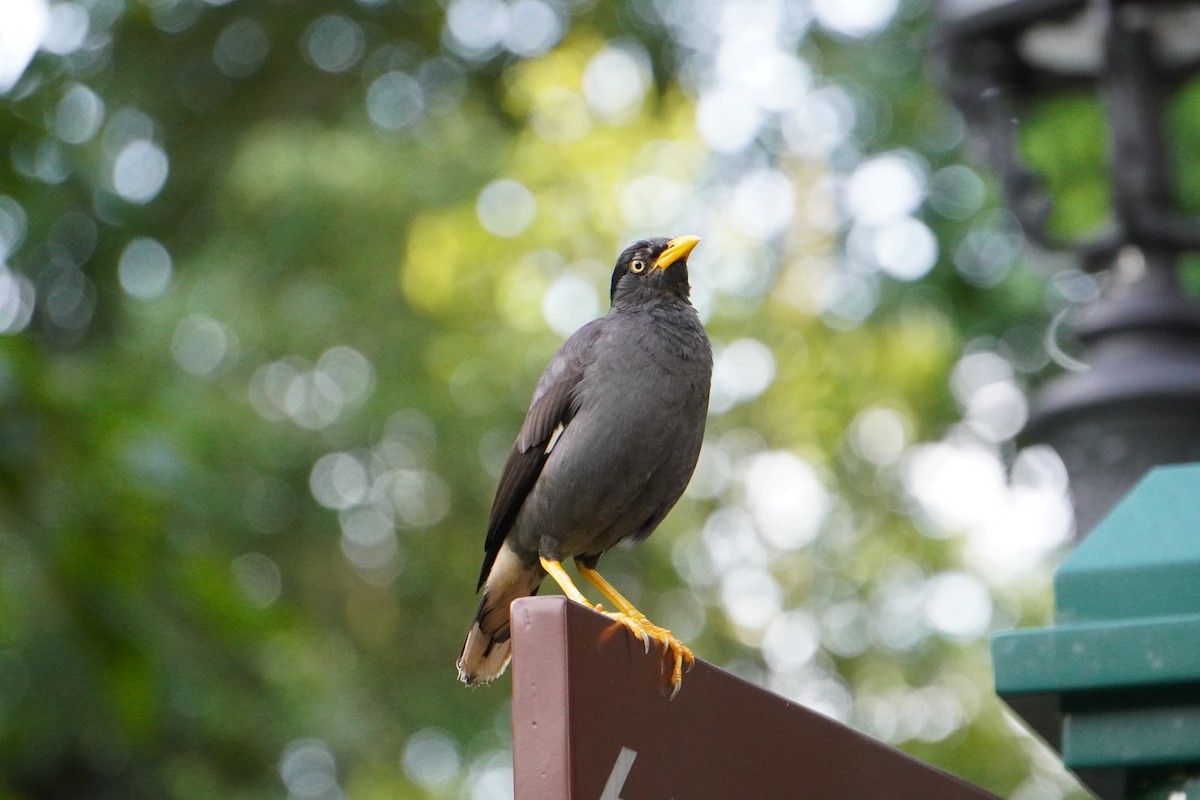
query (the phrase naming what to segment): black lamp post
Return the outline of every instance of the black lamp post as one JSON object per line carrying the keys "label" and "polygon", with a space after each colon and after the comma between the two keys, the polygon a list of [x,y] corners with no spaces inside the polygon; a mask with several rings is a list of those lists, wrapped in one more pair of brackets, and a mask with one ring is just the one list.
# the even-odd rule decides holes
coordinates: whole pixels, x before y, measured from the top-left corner
{"label": "black lamp post", "polygon": [[[1023,440],[1053,445],[1069,472],[1079,538],[1085,537],[1153,466],[1200,460],[1200,302],[1184,293],[1178,276],[1181,258],[1200,252],[1200,224],[1178,211],[1164,113],[1168,96],[1200,72],[1200,0],[941,0],[937,62],[947,89],[974,129],[982,133],[1008,202],[1030,241],[1046,249],[1073,251],[1086,271],[1109,273],[1103,295],[1077,312],[1072,329],[1083,348],[1086,370],[1057,377],[1036,394]],[[1178,703],[1191,713],[1192,683],[1159,685],[1157,677],[1144,675],[1126,686],[1119,668],[1145,662],[1155,651],[1150,638],[1117,652],[1101,643],[1094,651],[1076,648],[1088,635],[1132,630],[1153,620],[1107,621],[1078,629],[1062,599],[1075,575],[1058,570],[1055,581],[1060,616],[1056,628],[995,637],[992,657],[1001,694],[1048,742],[1064,753],[1099,725],[1140,715],[1170,737]],[[1064,241],[1047,231],[1050,202],[1040,180],[1022,161],[1017,135],[1022,113],[1036,101],[1063,91],[1095,93],[1102,104],[1109,137],[1107,167],[1113,220],[1108,230],[1088,241]],[[1078,776],[1103,800],[1188,798],[1200,787],[1181,767],[1179,780],[1164,765],[1181,766],[1169,760],[1141,762],[1125,751],[1090,760],[1072,752]],[[1146,532],[1127,524],[1115,549],[1102,528],[1073,555],[1105,554],[1129,575],[1141,569]],[[1024,681],[1020,671],[1031,663],[1023,646],[1033,640],[1066,643],[1058,658],[1044,662],[1050,677],[1041,683]],[[1120,601],[1123,576],[1108,583],[1091,575],[1091,598]],[[1137,741],[1135,726],[1113,722],[1111,743]],[[1162,567],[1168,571],[1194,568],[1175,561]]]}
{"label": "black lamp post", "polygon": [[[1183,2],[1099,0],[943,0],[936,62],[948,91],[973,128],[984,135],[1007,200],[1029,240],[1045,248],[1076,252],[1085,271],[1110,273],[1103,297],[1078,312],[1073,330],[1084,349],[1087,370],[1052,380],[1035,398],[1023,439],[1052,445],[1067,465],[1081,538],[1154,465],[1200,460],[1200,304],[1182,292],[1177,271],[1181,255],[1200,251],[1200,222],[1186,218],[1175,208],[1172,160],[1165,133],[1164,106],[1169,93],[1200,72],[1200,4]],[[1108,165],[1113,222],[1109,230],[1088,241],[1068,242],[1049,234],[1046,225],[1050,204],[1039,178],[1025,166],[1016,140],[1020,116],[1030,103],[1059,91],[1095,91],[1103,105],[1109,136]]]}

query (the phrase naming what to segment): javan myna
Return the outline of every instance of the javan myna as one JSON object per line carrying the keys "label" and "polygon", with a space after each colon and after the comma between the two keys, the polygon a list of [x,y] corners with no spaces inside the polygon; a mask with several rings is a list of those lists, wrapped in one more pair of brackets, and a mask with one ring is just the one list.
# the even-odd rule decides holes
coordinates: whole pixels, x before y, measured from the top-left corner
{"label": "javan myna", "polygon": [[568,577],[561,562],[573,557],[580,572],[617,610],[607,613],[642,639],[648,649],[651,638],[662,643],[674,658],[672,686],[678,692],[685,663],[690,667],[693,653],[668,631],[651,623],[594,570],[602,553],[621,542],[637,543],[651,534],[682,495],[697,462],[705,426],[713,363],[710,344],[689,296],[687,257],[700,240],[695,236],[639,240],[619,256],[612,276],[610,313],[580,328],[564,343],[541,376],[522,427],[503,470],[490,515],[479,585],[484,591],[457,665],[460,679],[470,686],[489,681],[503,673],[511,657],[510,602],[534,594],[548,573],[570,599],[593,608]]}

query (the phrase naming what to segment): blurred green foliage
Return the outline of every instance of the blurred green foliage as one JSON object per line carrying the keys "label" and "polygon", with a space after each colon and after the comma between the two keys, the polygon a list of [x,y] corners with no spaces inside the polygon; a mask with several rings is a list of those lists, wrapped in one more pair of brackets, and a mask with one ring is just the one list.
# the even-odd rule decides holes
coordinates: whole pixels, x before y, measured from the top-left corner
{"label": "blurred green foliage", "polygon": [[[1045,179],[1047,190],[1055,200],[1048,224],[1050,232],[1070,240],[1081,240],[1100,231],[1106,223],[1112,224],[1106,156],[1108,136],[1103,107],[1097,97],[1083,94],[1046,98],[1031,111],[1027,124],[1022,130],[1024,150],[1032,168]],[[1079,134],[1071,136],[1056,134],[1065,124]]]}
{"label": "blurred green foliage", "polygon": [[[278,3],[94,0],[55,17],[56,51],[42,51],[0,103],[0,226],[7,265],[0,283],[0,643],[0,797],[502,797],[507,772],[507,682],[470,692],[456,683],[453,663],[475,603],[473,589],[495,477],[541,369],[561,340],[545,298],[590,297],[602,313],[611,258],[635,235],[701,233],[696,293],[719,351],[742,342],[765,383],[741,396],[736,369],[710,422],[702,480],[646,545],[605,558],[613,581],[709,660],[830,713],[1004,796],[1064,796],[1073,784],[1006,717],[990,688],[987,631],[1046,619],[1046,564],[1035,558],[1021,574],[993,575],[972,547],[981,524],[939,520],[913,476],[919,453],[974,453],[1005,499],[1019,496],[1021,476],[1001,472],[1017,448],[971,405],[971,364],[1008,364],[998,382],[1020,387],[1046,370],[1040,327],[1069,300],[1019,259],[1019,236],[989,184],[961,163],[962,123],[921,74],[925,5],[903,4],[890,24],[851,33],[793,18],[791,48],[819,105],[770,113],[740,148],[717,143],[699,125],[721,33],[765,11],[699,3]],[[854,225],[845,187],[875,153],[911,170],[921,195],[899,216],[908,246],[885,248],[880,223]],[[772,231],[744,175],[784,176],[794,210]],[[519,226],[520,189],[493,210],[514,232],[489,232],[481,192],[499,178],[519,183],[537,210]],[[987,604],[972,627],[939,619],[939,586]],[[1103,195],[1079,181],[1062,227],[1073,230],[1102,214]],[[1069,109],[1054,118],[1079,130],[1070,174],[1098,149],[1089,116]],[[768,617],[737,607],[735,572],[763,588]],[[497,8],[528,15],[500,41],[475,24]],[[937,237],[927,263],[903,261],[925,230]],[[85,17],[83,38],[69,47],[71,14]],[[823,148],[804,142],[840,130]]]}

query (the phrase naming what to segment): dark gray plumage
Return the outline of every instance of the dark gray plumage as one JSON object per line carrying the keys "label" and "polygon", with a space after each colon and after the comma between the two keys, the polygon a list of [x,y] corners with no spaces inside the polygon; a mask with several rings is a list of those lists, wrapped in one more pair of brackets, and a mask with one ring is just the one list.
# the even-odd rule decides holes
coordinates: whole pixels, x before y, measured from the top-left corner
{"label": "dark gray plumage", "polygon": [[691,654],[666,631],[650,623],[593,572],[600,555],[621,541],[638,542],[650,534],[679,499],[693,473],[703,437],[712,372],[711,348],[696,311],[688,300],[687,256],[699,240],[690,237],[644,239],[627,248],[618,259],[611,282],[611,312],[580,329],[565,342],[546,369],[534,393],[530,408],[504,469],[491,511],[479,584],[485,590],[458,663],[460,679],[471,685],[491,680],[503,672],[510,658],[509,603],[535,593],[548,570],[570,598],[586,602],[557,563],[575,557],[582,574],[624,612],[614,615],[648,642],[647,634],[675,652],[677,676],[681,653],[690,664]]}

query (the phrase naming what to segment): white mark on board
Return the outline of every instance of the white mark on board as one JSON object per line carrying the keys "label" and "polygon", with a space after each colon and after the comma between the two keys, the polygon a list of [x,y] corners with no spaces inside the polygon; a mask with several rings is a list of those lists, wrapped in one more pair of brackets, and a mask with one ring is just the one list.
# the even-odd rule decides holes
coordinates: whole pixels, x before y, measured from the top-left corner
{"label": "white mark on board", "polygon": [[637,752],[627,747],[622,747],[616,759],[606,783],[600,796],[600,800],[621,800],[620,795],[637,756]]}

